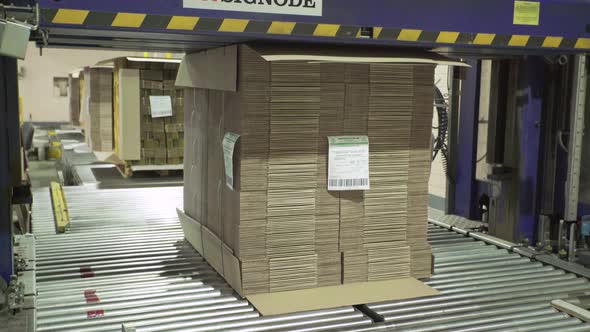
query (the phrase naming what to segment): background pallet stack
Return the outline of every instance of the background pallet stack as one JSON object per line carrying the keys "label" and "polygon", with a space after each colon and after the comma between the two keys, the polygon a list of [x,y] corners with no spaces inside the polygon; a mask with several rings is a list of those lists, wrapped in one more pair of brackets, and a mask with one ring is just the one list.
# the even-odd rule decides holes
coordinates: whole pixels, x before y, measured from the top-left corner
{"label": "background pallet stack", "polygon": [[93,151],[106,152],[113,151],[113,72],[112,68],[88,67],[84,69],[84,97],[82,104],[84,115],[84,123],[86,140],[89,146]]}
{"label": "background pallet stack", "polygon": [[84,105],[86,98],[87,98],[84,90],[85,88],[84,70],[81,70],[78,74],[78,83],[79,89],[78,93],[79,105],[79,121],[80,125],[82,128],[86,128],[86,119],[87,115],[85,113],[84,109]]}
{"label": "background pallet stack", "polygon": [[[128,166],[133,165],[174,165],[183,164],[184,150],[184,98],[182,89],[176,89],[175,84],[179,63],[146,59],[145,61],[138,60],[131,61],[126,58],[115,59],[115,117],[116,121],[115,128],[116,133],[115,150]],[[138,140],[137,145],[139,150],[136,156],[128,159],[122,151],[122,137],[127,134],[127,127],[119,121],[121,112],[131,111],[121,106],[121,85],[120,72],[124,69],[137,71],[139,80],[135,83],[140,93],[135,97],[140,99],[133,101],[138,105],[140,115],[134,120],[139,122]],[[151,106],[151,97],[164,98],[168,97],[171,101],[172,109],[171,115],[161,117],[153,116]],[[128,133],[133,136],[134,130]]]}
{"label": "background pallet stack", "polygon": [[[186,90],[185,124],[190,128],[186,131],[185,170],[185,213],[202,225],[202,238],[206,259],[243,295],[258,294],[409,277],[426,278],[431,274],[431,253],[427,241],[427,187],[430,169],[430,133],[433,111],[434,65],[333,63],[300,61],[266,61],[256,46],[241,45],[207,54],[208,59],[237,52],[237,91],[223,90],[223,83],[211,82],[215,89],[207,89],[207,82],[192,83],[199,87]],[[353,136],[368,137],[370,144],[370,191],[328,191],[328,136]],[[222,143],[229,132],[240,135],[232,155]],[[228,171],[224,158],[229,156],[233,170]],[[239,264],[230,266],[233,258]]]}
{"label": "background pallet stack", "polygon": [[80,126],[80,111],[81,101],[80,90],[81,92],[79,74],[74,75],[69,73],[68,80],[68,85],[69,107],[70,121],[72,125],[76,126]]}

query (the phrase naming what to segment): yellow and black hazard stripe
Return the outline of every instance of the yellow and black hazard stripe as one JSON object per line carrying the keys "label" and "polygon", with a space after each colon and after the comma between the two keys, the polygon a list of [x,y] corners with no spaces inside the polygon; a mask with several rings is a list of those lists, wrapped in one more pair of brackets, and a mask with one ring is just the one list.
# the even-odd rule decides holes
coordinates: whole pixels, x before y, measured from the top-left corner
{"label": "yellow and black hazard stripe", "polygon": [[97,27],[111,27],[168,30],[176,30],[204,32],[261,33],[279,35],[317,36],[324,37],[360,37],[361,27],[348,26],[335,24],[316,24],[274,21],[262,21],[241,19],[176,16],[151,15],[132,13],[115,13],[99,12],[84,10],[56,9],[43,9],[43,17],[45,22],[56,24],[81,25]]}
{"label": "yellow and black hazard stripe", "polygon": [[419,42],[445,44],[474,45],[508,47],[556,48],[581,49],[586,49],[590,48],[590,38],[567,38],[556,36],[507,35],[488,33],[467,33],[447,31],[431,31],[411,29],[401,29],[375,28],[374,37],[375,39],[404,41],[409,42]]}
{"label": "yellow and black hazard stripe", "polygon": [[378,40],[388,40],[402,42],[459,45],[476,45],[498,47],[555,48],[574,49],[590,49],[590,38],[567,38],[556,36],[506,35],[490,33],[470,33],[447,31],[432,31],[413,29],[402,29],[378,27],[369,27],[373,30],[368,37],[365,33],[368,27],[342,25],[338,24],[305,23],[278,21],[267,21],[226,18],[213,18],[186,16],[173,16],[118,12],[102,12],[85,10],[65,9],[42,9],[42,20],[47,23],[73,25],[81,25],[93,27],[107,27],[204,32],[257,33],[275,35],[284,35],[347,38],[362,38],[371,37]]}

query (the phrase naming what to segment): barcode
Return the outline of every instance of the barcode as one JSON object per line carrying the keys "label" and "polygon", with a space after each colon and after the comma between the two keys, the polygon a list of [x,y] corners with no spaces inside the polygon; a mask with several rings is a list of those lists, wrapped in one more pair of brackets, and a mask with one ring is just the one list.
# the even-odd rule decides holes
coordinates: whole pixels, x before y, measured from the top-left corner
{"label": "barcode", "polygon": [[361,179],[333,179],[329,180],[329,187],[360,187],[367,186],[369,183],[369,179],[365,178]]}

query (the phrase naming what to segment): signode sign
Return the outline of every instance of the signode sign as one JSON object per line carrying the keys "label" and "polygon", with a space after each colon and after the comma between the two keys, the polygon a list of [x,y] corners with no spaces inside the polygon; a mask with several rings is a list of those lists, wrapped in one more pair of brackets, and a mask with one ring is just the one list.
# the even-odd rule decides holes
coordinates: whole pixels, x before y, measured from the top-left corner
{"label": "signode sign", "polygon": [[322,16],[323,12],[322,8],[323,0],[184,0],[184,8],[231,11],[278,14],[299,15],[316,16]]}

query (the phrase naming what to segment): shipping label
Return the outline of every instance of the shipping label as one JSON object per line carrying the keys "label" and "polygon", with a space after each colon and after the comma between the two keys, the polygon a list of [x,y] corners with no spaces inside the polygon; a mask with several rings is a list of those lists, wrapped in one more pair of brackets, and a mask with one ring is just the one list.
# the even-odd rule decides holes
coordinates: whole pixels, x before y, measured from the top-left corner
{"label": "shipping label", "polygon": [[234,168],[233,162],[235,147],[241,135],[234,133],[229,132],[225,134],[223,141],[223,148],[224,156],[225,172],[226,184],[230,189],[234,190]]}
{"label": "shipping label", "polygon": [[328,191],[343,191],[366,190],[370,190],[369,161],[369,138],[366,136],[340,136],[338,137],[328,137],[329,147],[328,186]]}
{"label": "shipping label", "polygon": [[173,115],[172,101],[171,96],[149,96],[150,103],[150,107],[151,113],[152,118],[158,118],[174,116]]}

